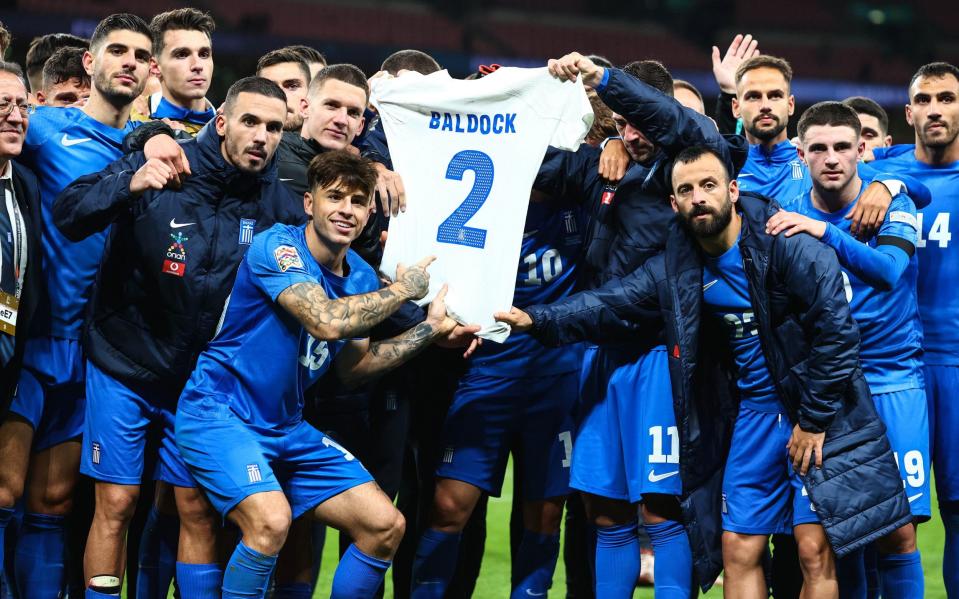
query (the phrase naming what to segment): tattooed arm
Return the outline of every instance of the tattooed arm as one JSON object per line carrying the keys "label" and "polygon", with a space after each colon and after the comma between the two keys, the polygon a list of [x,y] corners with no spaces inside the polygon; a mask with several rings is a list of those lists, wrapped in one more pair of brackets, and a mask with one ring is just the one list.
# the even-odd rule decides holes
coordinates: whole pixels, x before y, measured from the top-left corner
{"label": "tattooed arm", "polygon": [[388,286],[370,293],[334,299],[329,298],[321,285],[314,283],[295,283],[280,293],[276,302],[295,317],[312,337],[318,340],[330,341],[365,336],[369,330],[394,312],[406,301],[424,297],[429,290],[429,275],[426,269],[436,257],[429,257],[408,268],[398,265],[396,281]]}
{"label": "tattooed arm", "polygon": [[[355,386],[383,374],[407,361],[419,353],[436,339],[448,335],[458,324],[446,314],[445,298],[447,289],[445,285],[430,304],[426,320],[395,337],[372,343],[367,339],[351,342],[341,350],[333,365],[339,378],[348,386]],[[479,327],[470,327],[473,332],[479,331]]]}

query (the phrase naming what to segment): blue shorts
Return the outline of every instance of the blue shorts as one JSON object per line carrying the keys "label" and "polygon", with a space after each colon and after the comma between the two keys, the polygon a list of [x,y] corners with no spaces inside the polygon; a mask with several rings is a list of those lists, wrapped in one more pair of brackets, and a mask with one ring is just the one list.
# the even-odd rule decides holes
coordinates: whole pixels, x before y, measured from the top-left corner
{"label": "blue shorts", "polygon": [[83,422],[85,406],[84,370],[84,360],[80,341],[53,337],[38,337],[27,340],[19,381],[9,410],[21,416],[29,422],[34,430],[32,451],[36,453],[72,439],[80,437],[83,432]]}
{"label": "blue shorts", "polygon": [[327,436],[303,421],[291,427],[267,430],[255,429],[239,419],[224,403],[212,409],[204,406],[202,415],[197,415],[181,404],[176,416],[176,441],[184,460],[216,510],[225,517],[241,501],[252,494],[270,491],[282,491],[289,501],[294,519],[327,500],[349,489],[374,480],[354,456]]}
{"label": "blue shorts", "polygon": [[924,372],[928,409],[930,437],[930,448],[938,498],[939,503],[959,501],[959,394],[959,366],[935,365],[925,365]]}
{"label": "blue shorts", "polygon": [[640,356],[614,349],[587,347],[584,358],[578,429],[574,438],[570,487],[595,495],[634,502],[640,501],[643,494],[679,495],[683,489],[679,475],[679,443],[665,347],[660,347]]}
{"label": "blue shorts", "polygon": [[574,371],[549,377],[507,378],[468,373],[461,379],[444,425],[441,461],[436,471],[436,476],[468,482],[493,496],[500,496],[510,450],[516,448],[524,501],[566,496],[569,492],[569,469],[572,446],[572,414],[578,394],[577,385],[578,373]]}
{"label": "blue shorts", "polygon": [[142,481],[146,451],[156,447],[158,454],[153,478],[181,487],[191,488],[196,486],[176,447],[174,437],[174,417],[178,396],[167,392],[158,391],[145,384],[130,384],[119,381],[103,371],[92,362],[87,361],[87,407],[80,472],[96,480],[125,485],[139,485]]}
{"label": "blue shorts", "polygon": [[901,391],[874,395],[873,397],[877,412],[885,424],[888,438],[893,449],[913,515],[923,521],[928,520],[931,515],[931,509],[929,459],[929,423],[927,401],[924,390],[915,388]]}
{"label": "blue shorts", "polygon": [[793,526],[820,522],[804,488],[801,477],[794,470],[790,461],[787,446],[793,428],[786,415],[757,411],[741,406],[734,429],[724,475],[722,512],[723,530],[742,534],[761,535],[790,533]]}

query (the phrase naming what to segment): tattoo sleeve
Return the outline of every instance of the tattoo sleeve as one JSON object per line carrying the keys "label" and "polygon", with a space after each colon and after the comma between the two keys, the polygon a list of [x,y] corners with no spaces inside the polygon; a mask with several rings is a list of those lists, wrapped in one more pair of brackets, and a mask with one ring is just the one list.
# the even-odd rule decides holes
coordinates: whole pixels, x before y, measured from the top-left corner
{"label": "tattoo sleeve", "polygon": [[329,298],[321,285],[313,283],[295,283],[278,295],[277,302],[295,317],[313,337],[323,340],[336,340],[354,337],[365,337],[370,329],[381,322],[394,312],[407,298],[389,286],[370,293],[334,299]]}
{"label": "tattoo sleeve", "polygon": [[393,338],[371,343],[367,353],[346,377],[341,376],[348,383],[381,375],[402,364],[416,355],[428,346],[436,336],[436,330],[430,323],[423,322]]}

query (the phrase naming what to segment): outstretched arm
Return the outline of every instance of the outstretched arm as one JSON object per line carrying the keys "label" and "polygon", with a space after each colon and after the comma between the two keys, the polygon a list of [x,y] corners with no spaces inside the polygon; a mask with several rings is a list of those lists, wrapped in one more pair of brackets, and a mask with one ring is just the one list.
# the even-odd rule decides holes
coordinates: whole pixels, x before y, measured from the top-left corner
{"label": "outstretched arm", "polygon": [[[449,334],[458,324],[448,317],[446,311],[445,298],[447,289],[445,285],[431,303],[426,320],[395,337],[371,343],[368,339],[353,341],[344,348],[334,363],[337,374],[345,384],[352,386],[369,381],[370,378],[379,376],[404,363],[419,353],[434,341]],[[480,327],[474,325],[472,332],[478,332]]]}
{"label": "outstretched arm", "polygon": [[396,311],[405,301],[423,298],[429,290],[429,275],[426,270],[435,257],[429,257],[408,268],[398,266],[396,281],[389,286],[369,293],[335,299],[330,298],[318,282],[297,282],[282,291],[277,298],[277,303],[297,319],[310,335],[317,339],[327,341],[366,336],[371,328]]}

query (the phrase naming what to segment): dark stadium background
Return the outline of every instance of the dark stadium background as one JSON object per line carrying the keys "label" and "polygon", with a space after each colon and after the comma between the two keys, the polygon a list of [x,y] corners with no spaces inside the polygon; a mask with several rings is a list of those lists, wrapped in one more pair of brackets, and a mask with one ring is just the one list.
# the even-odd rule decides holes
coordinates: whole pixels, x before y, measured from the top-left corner
{"label": "dark stadium background", "polygon": [[641,58],[659,58],[677,76],[694,82],[705,95],[710,113],[717,88],[712,80],[709,52],[714,43],[724,51],[735,32],[751,33],[759,39],[761,51],[789,59],[797,75],[793,90],[801,108],[820,100],[866,94],[890,110],[891,129],[896,141],[912,141],[902,115],[906,82],[919,65],[935,60],[959,61],[959,0],[916,0],[909,2],[750,0],[525,0],[406,1],[370,0],[198,0],[190,4],[156,0],[10,0],[0,2],[0,18],[15,37],[7,57],[22,63],[30,40],[36,35],[63,31],[88,36],[99,19],[113,12],[132,11],[146,18],[168,9],[188,5],[212,12],[218,28],[214,38],[216,68],[210,98],[219,101],[232,81],[253,72],[256,59],[266,51],[292,43],[307,43],[325,53],[331,62],[349,61],[372,73],[390,52],[409,47],[428,51],[455,76],[463,76],[490,62],[516,66],[537,66],[572,49],[604,55],[618,65]]}

